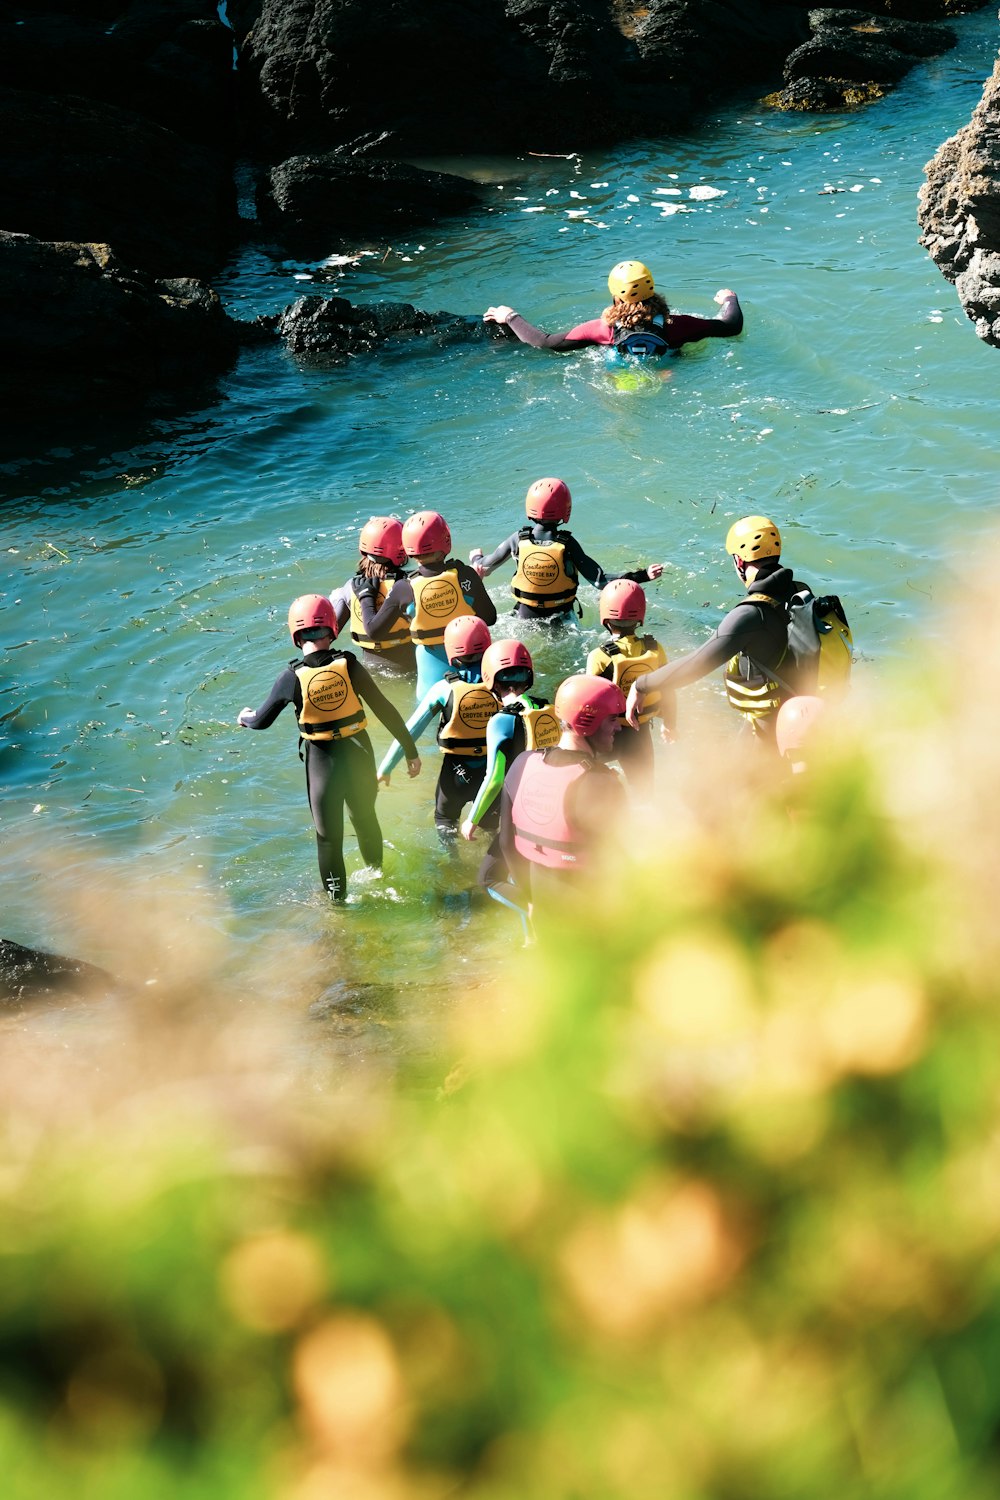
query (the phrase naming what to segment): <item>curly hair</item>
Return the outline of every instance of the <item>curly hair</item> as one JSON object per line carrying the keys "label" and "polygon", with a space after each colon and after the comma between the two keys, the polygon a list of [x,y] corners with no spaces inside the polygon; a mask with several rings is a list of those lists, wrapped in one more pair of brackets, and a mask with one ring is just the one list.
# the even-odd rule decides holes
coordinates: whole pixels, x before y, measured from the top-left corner
{"label": "curly hair", "polygon": [[667,302],[658,294],[654,293],[650,298],[637,302],[626,302],[617,299],[602,312],[602,319],[605,324],[618,326],[629,331],[644,328],[650,324],[655,316],[662,316],[668,321],[670,317],[670,312]]}

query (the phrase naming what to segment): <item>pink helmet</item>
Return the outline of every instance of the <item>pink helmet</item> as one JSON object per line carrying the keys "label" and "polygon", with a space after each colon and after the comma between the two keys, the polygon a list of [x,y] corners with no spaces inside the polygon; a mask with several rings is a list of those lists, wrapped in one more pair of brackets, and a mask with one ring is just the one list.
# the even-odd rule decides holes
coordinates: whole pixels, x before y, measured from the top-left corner
{"label": "pink helmet", "polygon": [[454,662],[460,658],[481,655],[489,648],[491,641],[490,632],[484,621],[474,615],[467,615],[449,621],[444,630],[444,646],[449,662]]}
{"label": "pink helmet", "polygon": [[528,649],[520,640],[506,639],[492,643],[483,657],[481,671],[484,685],[492,691],[498,674],[510,670],[526,670],[530,675],[527,687],[533,679],[533,663]]}
{"label": "pink helmet", "polygon": [[616,579],[607,584],[602,591],[599,600],[599,617],[603,625],[611,621],[644,623],[646,608],[646,599],[644,591],[638,583],[628,579]]}
{"label": "pink helmet", "polygon": [[332,637],[336,637],[338,629],[334,608],[330,600],[324,596],[317,594],[308,594],[296,598],[288,609],[288,626],[293,643],[297,648],[300,643],[298,637],[299,632],[318,627],[327,627]]}
{"label": "pink helmet", "polygon": [[449,527],[444,519],[439,513],[431,511],[421,511],[410,516],[402,526],[402,543],[407,556],[418,559],[424,556],[439,552],[447,554],[450,550],[452,545]]}
{"label": "pink helmet", "polygon": [[783,756],[788,756],[789,752],[803,751],[815,732],[816,727],[826,711],[826,702],[818,696],[800,695],[786,700],[780,708],[775,721],[775,732],[778,751]]}
{"label": "pink helmet", "polygon": [[594,734],[608,717],[620,717],[625,713],[626,699],[620,688],[608,679],[590,675],[575,675],[565,680],[556,691],[553,710],[566,727],[584,737]]}
{"label": "pink helmet", "polygon": [[402,566],[406,559],[406,555],[402,542],[402,524],[397,518],[380,516],[371,518],[362,528],[359,538],[359,551],[389,562],[398,567]]}
{"label": "pink helmet", "polygon": [[536,480],[528,489],[525,502],[527,515],[529,519],[555,524],[567,521],[571,513],[571,496],[568,486],[561,479],[549,477]]}

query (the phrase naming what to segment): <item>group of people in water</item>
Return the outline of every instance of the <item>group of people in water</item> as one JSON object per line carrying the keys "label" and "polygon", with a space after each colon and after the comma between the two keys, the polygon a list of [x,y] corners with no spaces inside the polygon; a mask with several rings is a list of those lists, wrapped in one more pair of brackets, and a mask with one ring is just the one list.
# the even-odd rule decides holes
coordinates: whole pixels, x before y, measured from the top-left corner
{"label": "group of people in water", "polygon": [[[573,499],[564,480],[546,476],[527,489],[524,523],[489,554],[474,548],[467,563],[453,556],[450,527],[438,512],[370,519],[360,531],[357,571],[331,594],[303,594],[289,608],[288,627],[298,657],[279,675],[262,706],[239,713],[241,727],[264,730],[291,704],[295,711],[323,886],[336,901],[345,899],[344,809],[352,820],[363,861],[380,869],[383,849],[375,799],[402,759],[411,778],[422,771],[417,742],[434,721],[441,756],[433,818],[441,842],[449,849],[483,831],[491,837],[478,880],[495,897],[526,912],[545,885],[564,882],[585,868],[597,832],[621,816],[626,789],[607,762],[616,761],[627,782],[647,791],[653,774],[653,720],[667,741],[675,735],[675,691],[723,665],[728,697],[762,741],[803,762],[803,746],[824,706],[821,689],[842,684],[850,664],[850,631],[836,598],[818,599],[782,564],[779,530],[764,516],[745,517],[730,527],[725,543],[746,593],[704,645],[672,664],[654,636],[644,633],[646,599],[643,584],[661,577],[662,563],[609,575],[568,529]],[[523,342],[560,349],[606,343],[630,357],[655,358],[694,339],[740,332],[743,317],[734,293],[719,292],[722,311],[713,321],[672,315],[640,262],[622,262],[609,275],[612,304],[600,318],[557,337],[540,334],[508,307],[489,308],[485,317],[508,325]],[[577,613],[581,578],[599,588],[599,617],[608,637],[587,658],[585,670],[561,682],[551,703],[534,692],[534,665],[527,644],[509,632],[494,640],[497,611],[483,581],[508,561],[513,564],[512,616],[553,631]],[[406,722],[375,679],[384,676],[416,678],[416,707]],[[393,740],[379,765],[367,732],[369,712],[385,726]],[[336,642],[346,630],[361,659]]]}

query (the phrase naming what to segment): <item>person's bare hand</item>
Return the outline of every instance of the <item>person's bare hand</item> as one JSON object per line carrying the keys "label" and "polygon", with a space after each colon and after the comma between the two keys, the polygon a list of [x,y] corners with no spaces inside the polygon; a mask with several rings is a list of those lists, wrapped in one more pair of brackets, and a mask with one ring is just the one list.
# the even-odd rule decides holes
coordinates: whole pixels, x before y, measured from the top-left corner
{"label": "person's bare hand", "polygon": [[713,300],[720,305],[730,298],[736,295],[731,289],[720,289],[715,295]]}
{"label": "person's bare hand", "polygon": [[647,566],[647,576],[650,582],[660,578],[664,570],[664,565],[661,563],[654,563]]}
{"label": "person's bare hand", "polygon": [[472,819],[466,819],[461,825],[461,834],[464,839],[471,842],[475,839],[477,830],[477,825],[470,820]]}
{"label": "person's bare hand", "polygon": [[421,760],[417,757],[406,761],[407,771],[408,777],[412,779],[419,775],[421,770]]}
{"label": "person's bare hand", "polygon": [[627,698],[625,716],[628,723],[634,730],[639,727],[638,721],[640,709],[640,698],[634,683],[630,688]]}
{"label": "person's bare hand", "polygon": [[490,306],[483,315],[483,321],[507,325],[515,314],[514,308],[504,305]]}

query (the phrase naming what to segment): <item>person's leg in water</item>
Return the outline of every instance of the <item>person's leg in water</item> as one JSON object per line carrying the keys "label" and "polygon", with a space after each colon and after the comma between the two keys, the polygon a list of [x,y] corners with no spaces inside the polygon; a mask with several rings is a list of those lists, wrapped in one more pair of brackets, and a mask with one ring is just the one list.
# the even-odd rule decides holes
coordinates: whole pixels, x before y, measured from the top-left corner
{"label": "person's leg in water", "polygon": [[647,722],[636,729],[626,726],[616,734],[612,759],[618,763],[628,784],[640,793],[647,793],[652,790],[654,771],[654,755],[651,722]]}
{"label": "person's leg in water", "polygon": [[338,759],[342,767],[343,795],[358,841],[359,851],[366,865],[378,869],[382,869],[383,855],[383,837],[376,811],[376,800],[378,785],[376,765],[373,748],[367,733],[362,732],[338,744]]}
{"label": "person's leg in water", "polygon": [[307,792],[316,834],[318,863],[323,887],[334,900],[343,901],[346,897],[346,872],[343,854],[343,789],[334,756],[339,746],[336,742],[304,741]]}
{"label": "person's leg in water", "polygon": [[449,668],[449,663],[443,645],[431,647],[417,644],[415,650],[417,676],[416,687],[416,699],[419,704],[430,689],[444,677]]}
{"label": "person's leg in water", "polygon": [[485,774],[486,758],[469,759],[458,755],[444,754],[442,760],[436,791],[434,820],[441,843],[447,850],[453,850],[456,843],[463,808],[474,801]]}

